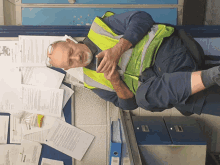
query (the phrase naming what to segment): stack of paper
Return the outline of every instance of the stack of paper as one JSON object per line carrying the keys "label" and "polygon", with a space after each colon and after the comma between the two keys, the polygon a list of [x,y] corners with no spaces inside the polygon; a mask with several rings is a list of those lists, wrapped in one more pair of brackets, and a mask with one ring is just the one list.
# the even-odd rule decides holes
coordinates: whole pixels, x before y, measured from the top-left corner
{"label": "stack of paper", "polygon": [[[46,144],[76,159],[81,160],[95,137],[65,122],[63,110],[64,107],[74,92],[73,90],[62,83],[64,80],[65,74],[56,71],[47,67],[45,62],[47,55],[47,48],[52,42],[63,39],[63,37],[27,36],[19,36],[19,41],[0,41],[0,68],[2,71],[0,75],[0,85],[1,89],[0,96],[0,112],[6,112],[11,114],[10,119],[10,143],[21,143],[24,149],[20,151],[19,145],[6,145],[8,131],[9,117],[5,116],[0,116],[0,143],[5,144],[0,146],[0,151],[4,147],[4,152],[2,152],[4,159],[1,159],[0,163],[5,164],[5,161],[9,160],[7,153],[12,151],[16,155],[17,151],[21,153],[16,160],[22,162],[34,160],[38,163],[41,147],[38,149],[40,144]],[[37,127],[31,124],[35,114],[39,114],[44,115],[42,127]],[[28,145],[30,150],[24,150]],[[15,159],[9,161],[11,165]],[[47,159],[44,164],[49,164]],[[32,144],[36,147],[31,148]],[[11,155],[10,159],[15,156]],[[25,154],[26,151],[29,154]]]}
{"label": "stack of paper", "polygon": [[3,165],[38,165],[40,156],[41,154],[42,145],[40,143],[23,140],[21,143],[21,145],[16,145],[10,144],[0,145],[0,164]]}

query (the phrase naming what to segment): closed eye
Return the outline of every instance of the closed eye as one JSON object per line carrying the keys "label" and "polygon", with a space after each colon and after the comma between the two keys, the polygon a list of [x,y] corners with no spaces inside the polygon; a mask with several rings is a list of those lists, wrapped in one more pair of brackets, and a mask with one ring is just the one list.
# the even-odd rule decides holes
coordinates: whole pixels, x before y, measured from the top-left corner
{"label": "closed eye", "polygon": [[[70,48],[69,55],[69,57],[72,56],[73,50],[74,49]],[[69,58],[69,66],[72,65],[73,61],[73,60]]]}

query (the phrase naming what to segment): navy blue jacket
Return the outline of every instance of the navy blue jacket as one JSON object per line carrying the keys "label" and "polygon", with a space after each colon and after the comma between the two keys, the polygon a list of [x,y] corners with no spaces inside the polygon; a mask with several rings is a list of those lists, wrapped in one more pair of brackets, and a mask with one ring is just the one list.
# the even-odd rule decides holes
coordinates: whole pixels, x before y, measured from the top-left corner
{"label": "navy blue jacket", "polygon": [[[191,94],[191,72],[197,70],[197,66],[194,61],[190,54],[178,36],[172,35],[172,36],[164,39],[158,51],[156,58],[155,63],[152,67],[145,70],[142,75],[138,78],[142,83],[140,87],[138,88],[136,96],[130,99],[123,99],[119,98],[115,92],[106,91],[101,89],[93,89],[92,91],[102,98],[113,103],[115,106],[119,107],[124,110],[133,110],[139,107],[149,110],[153,112],[158,111],[162,111],[167,108],[178,107],[184,106],[187,100]],[[104,19],[104,21],[116,34],[121,35],[127,40],[131,42],[134,47],[148,32],[151,28],[156,23],[148,13],[141,11],[133,11],[120,14],[116,14],[113,16]]]}

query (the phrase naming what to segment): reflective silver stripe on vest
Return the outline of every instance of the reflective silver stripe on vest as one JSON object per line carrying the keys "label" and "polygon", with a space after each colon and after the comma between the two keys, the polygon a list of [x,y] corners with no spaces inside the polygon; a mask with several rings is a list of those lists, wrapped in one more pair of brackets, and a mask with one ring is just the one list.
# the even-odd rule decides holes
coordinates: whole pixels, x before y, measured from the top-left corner
{"label": "reflective silver stripe on vest", "polygon": [[114,36],[110,33],[105,30],[97,24],[98,23],[93,22],[90,29],[92,29],[95,33],[107,36],[108,37],[119,40],[123,35]]}
{"label": "reflective silver stripe on vest", "polygon": [[133,49],[130,49],[128,50],[122,54],[121,59],[121,64],[120,62],[119,66],[123,72],[124,73],[126,71],[127,65],[129,61],[133,51]]}
{"label": "reflective silver stripe on vest", "polygon": [[[142,53],[141,63],[140,70],[140,77],[142,75],[143,63],[143,62],[145,58],[145,56],[147,49],[154,38],[157,31],[159,27],[157,26],[159,25],[153,25],[153,28],[152,26],[151,30],[149,34],[149,38],[145,45],[144,46]],[[143,83],[139,81],[138,81],[138,87]]]}
{"label": "reflective silver stripe on vest", "polygon": [[84,82],[89,85],[97,88],[103,89],[109,91],[114,92],[116,91],[104,85],[102,85],[102,84],[95,81],[91,78],[89,77],[85,74],[84,75]]}
{"label": "reflective silver stripe on vest", "polygon": [[145,45],[144,46],[142,53],[141,63],[140,70],[140,75],[142,75],[143,63],[143,62],[145,58],[145,56],[147,49],[154,38],[156,33],[158,29],[158,25],[153,25],[153,28],[152,26],[151,30],[149,34],[149,38]]}

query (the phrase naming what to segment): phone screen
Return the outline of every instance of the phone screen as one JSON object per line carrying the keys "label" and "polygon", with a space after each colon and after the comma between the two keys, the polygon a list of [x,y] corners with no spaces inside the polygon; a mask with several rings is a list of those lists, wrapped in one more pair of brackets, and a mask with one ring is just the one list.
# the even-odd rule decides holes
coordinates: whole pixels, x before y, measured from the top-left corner
{"label": "phone screen", "polygon": [[98,67],[102,60],[102,59],[96,57],[96,71]]}

